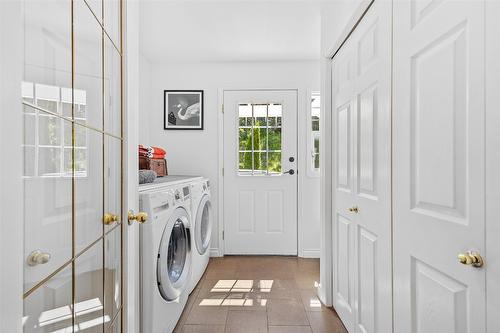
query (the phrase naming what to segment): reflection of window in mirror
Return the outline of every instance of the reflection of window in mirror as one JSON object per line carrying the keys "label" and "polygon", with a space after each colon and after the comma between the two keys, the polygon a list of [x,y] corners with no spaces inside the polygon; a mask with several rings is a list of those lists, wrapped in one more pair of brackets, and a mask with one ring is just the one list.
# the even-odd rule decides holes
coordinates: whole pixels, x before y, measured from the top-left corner
{"label": "reflection of window in mirror", "polygon": [[311,92],[310,96],[309,121],[308,132],[309,136],[308,145],[308,149],[309,153],[308,158],[309,172],[310,176],[318,177],[320,174],[320,109],[321,111],[320,92]]}
{"label": "reflection of window in mirror", "polygon": [[[22,94],[24,105],[24,138],[23,142],[24,156],[24,177],[71,177],[73,172],[72,161],[73,140],[72,129],[72,122],[63,118],[71,118],[74,112],[74,119],[81,123],[86,124],[86,92],[82,90],[74,90],[73,97],[71,88],[53,86],[28,82],[22,82]],[[76,132],[74,146],[74,168],[76,177],[86,177],[88,168],[88,135],[86,129]],[[71,109],[74,98],[74,110]]]}

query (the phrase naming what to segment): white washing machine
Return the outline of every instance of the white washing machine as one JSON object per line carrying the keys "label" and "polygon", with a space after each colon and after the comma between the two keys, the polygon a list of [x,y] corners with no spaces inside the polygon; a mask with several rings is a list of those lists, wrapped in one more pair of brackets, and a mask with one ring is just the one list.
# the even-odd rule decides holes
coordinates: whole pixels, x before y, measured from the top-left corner
{"label": "white washing machine", "polygon": [[192,225],[191,239],[192,247],[192,273],[190,282],[188,288],[190,294],[193,291],[203,275],[208,265],[210,254],[210,248],[213,219],[210,192],[210,183],[208,179],[201,179],[203,180],[191,184]]}
{"label": "white washing machine", "polygon": [[140,186],[140,202],[141,210],[147,213],[149,217],[147,222],[140,226],[141,314],[141,332],[156,333],[171,333],[174,329],[187,302],[189,284],[191,280],[192,259],[191,230],[191,187],[189,182],[193,178],[171,178],[152,185]]}

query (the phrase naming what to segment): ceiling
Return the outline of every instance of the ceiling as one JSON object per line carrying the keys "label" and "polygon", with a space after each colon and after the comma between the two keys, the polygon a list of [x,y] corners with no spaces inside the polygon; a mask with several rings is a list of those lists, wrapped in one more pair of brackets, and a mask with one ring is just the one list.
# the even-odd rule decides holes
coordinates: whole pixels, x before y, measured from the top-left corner
{"label": "ceiling", "polygon": [[223,1],[199,0],[141,0],[140,5],[140,41],[141,53],[152,62],[194,62],[223,62],[316,60],[320,56],[320,31],[321,27],[320,8],[320,0],[256,0],[250,1],[228,0]]}

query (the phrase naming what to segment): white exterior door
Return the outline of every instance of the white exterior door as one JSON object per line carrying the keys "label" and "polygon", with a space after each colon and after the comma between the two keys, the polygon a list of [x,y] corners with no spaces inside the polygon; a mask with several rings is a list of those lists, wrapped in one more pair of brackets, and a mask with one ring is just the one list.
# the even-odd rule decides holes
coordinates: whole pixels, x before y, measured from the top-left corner
{"label": "white exterior door", "polygon": [[391,160],[391,3],[376,0],[356,29],[334,58],[332,66],[333,126],[334,140],[333,151],[334,161],[333,214],[334,306],[349,332],[392,332],[391,213],[390,167]]}
{"label": "white exterior door", "polygon": [[225,254],[279,254],[297,255],[297,249],[297,91],[293,90],[281,91],[224,91],[224,212]]}
{"label": "white exterior door", "polygon": [[393,168],[394,190],[394,294],[395,332],[485,332],[485,268],[460,264],[457,256],[472,251],[485,255],[485,72],[484,68],[485,50],[485,12],[484,1],[395,1],[394,6],[394,73],[393,122],[394,164]]}

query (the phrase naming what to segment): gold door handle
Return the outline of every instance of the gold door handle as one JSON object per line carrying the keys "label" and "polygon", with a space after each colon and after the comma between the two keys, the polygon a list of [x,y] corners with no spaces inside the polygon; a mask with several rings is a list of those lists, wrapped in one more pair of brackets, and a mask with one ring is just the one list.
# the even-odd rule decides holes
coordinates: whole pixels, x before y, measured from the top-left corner
{"label": "gold door handle", "polygon": [[467,265],[471,265],[475,267],[481,267],[484,265],[484,261],[480,254],[472,251],[468,251],[465,253],[461,253],[458,255],[458,259],[461,264]]}
{"label": "gold door handle", "polygon": [[354,207],[350,207],[349,210],[348,208],[349,212],[355,213],[358,213],[359,211],[358,207],[356,206],[352,206]]}
{"label": "gold door handle", "polygon": [[103,224],[108,225],[110,225],[114,223],[119,221],[119,217],[116,215],[108,213],[105,213],[103,217]]}
{"label": "gold door handle", "polygon": [[35,266],[41,264],[45,264],[50,260],[51,256],[49,253],[43,252],[39,250],[34,250],[36,251],[31,252],[27,258],[27,262],[29,266]]}
{"label": "gold door handle", "polygon": [[133,210],[130,210],[128,213],[128,221],[130,226],[134,220],[141,224],[145,223],[148,219],[148,214],[144,212],[140,212],[136,214],[135,215]]}

